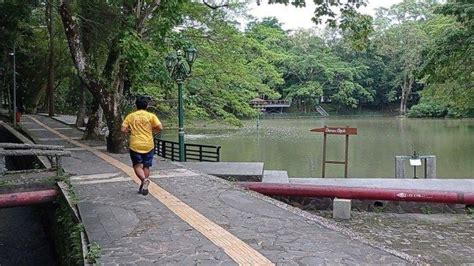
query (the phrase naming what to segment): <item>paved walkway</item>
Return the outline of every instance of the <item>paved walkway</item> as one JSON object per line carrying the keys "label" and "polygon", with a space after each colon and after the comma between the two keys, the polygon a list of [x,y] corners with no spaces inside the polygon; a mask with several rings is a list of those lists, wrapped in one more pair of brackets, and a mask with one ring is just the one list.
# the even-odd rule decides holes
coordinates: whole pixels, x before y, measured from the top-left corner
{"label": "paved walkway", "polygon": [[143,196],[137,193],[138,185],[127,155],[109,154],[93,147],[103,147],[105,143],[77,141],[82,134],[78,129],[64,129],[64,124],[43,116],[26,116],[21,124],[41,143],[63,145],[73,152],[72,158],[65,158],[63,164],[66,171],[71,174],[74,187],[80,199],[79,208],[89,239],[102,247],[103,255],[101,262],[105,264],[121,263],[148,264],[175,264],[184,265],[195,264],[218,265],[238,264],[257,265],[288,264],[292,265],[341,264],[405,264],[415,259],[402,253],[397,253],[355,237],[348,231],[341,231],[326,219],[306,213],[250,191],[246,191],[224,180],[179,167],[173,163],[161,161],[153,169],[149,196]]}

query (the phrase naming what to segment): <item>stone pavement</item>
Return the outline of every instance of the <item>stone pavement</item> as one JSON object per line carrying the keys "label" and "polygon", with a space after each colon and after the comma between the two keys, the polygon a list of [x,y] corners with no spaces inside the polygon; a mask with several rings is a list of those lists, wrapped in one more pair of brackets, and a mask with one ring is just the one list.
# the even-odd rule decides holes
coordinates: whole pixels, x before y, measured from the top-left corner
{"label": "stone pavement", "polygon": [[[129,164],[128,155],[106,154],[83,145],[103,147],[103,142],[68,142],[49,130],[42,130],[38,121],[70,138],[80,137],[82,133],[76,129],[63,129],[65,125],[49,118],[40,116],[26,116],[21,124],[41,143],[63,145],[71,150],[73,157],[64,159],[63,165],[66,171],[72,175],[72,181],[79,199],[80,213],[90,241],[99,243],[103,251],[101,262],[105,264],[178,264],[182,265],[197,264],[215,265],[252,264],[288,264],[292,265],[339,264],[405,264],[417,261],[408,255],[387,249],[381,245],[356,238],[350,231],[339,230],[335,225],[321,217],[309,214],[253,192],[244,190],[227,181],[191,170],[182,168],[171,162],[161,161],[152,170],[152,184],[148,197],[137,194],[138,185],[124,172],[131,173],[124,168],[119,169],[120,162]],[[104,159],[108,156],[118,159],[114,166]]]}

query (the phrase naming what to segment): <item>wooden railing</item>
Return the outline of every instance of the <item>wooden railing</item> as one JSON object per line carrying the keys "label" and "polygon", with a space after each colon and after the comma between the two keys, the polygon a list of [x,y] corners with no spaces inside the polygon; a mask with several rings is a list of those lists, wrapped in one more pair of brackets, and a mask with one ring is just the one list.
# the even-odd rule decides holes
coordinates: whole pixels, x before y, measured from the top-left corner
{"label": "wooden railing", "polygon": [[[221,146],[211,145],[207,145],[193,144],[185,143],[185,161],[189,161],[220,162],[220,152]],[[179,161],[179,143],[171,141],[163,140],[157,137],[155,139],[155,154],[167,159],[174,161]]]}

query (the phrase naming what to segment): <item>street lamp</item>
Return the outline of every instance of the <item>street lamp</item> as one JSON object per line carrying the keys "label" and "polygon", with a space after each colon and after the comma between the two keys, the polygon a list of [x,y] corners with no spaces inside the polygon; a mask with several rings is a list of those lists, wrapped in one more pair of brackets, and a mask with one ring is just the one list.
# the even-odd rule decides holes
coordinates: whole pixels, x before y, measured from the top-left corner
{"label": "street lamp", "polygon": [[185,153],[184,130],[184,113],[183,90],[183,84],[186,78],[191,77],[191,71],[192,65],[195,60],[197,53],[197,49],[190,47],[185,49],[183,55],[183,50],[178,49],[175,54],[168,55],[165,59],[166,67],[170,74],[173,79],[177,82],[178,86],[178,109],[179,129],[178,133],[179,139],[179,161],[185,161]]}
{"label": "street lamp", "polygon": [[16,104],[16,48],[14,43],[13,48],[13,52],[9,54],[13,57],[13,126],[16,127],[16,113],[17,109]]}

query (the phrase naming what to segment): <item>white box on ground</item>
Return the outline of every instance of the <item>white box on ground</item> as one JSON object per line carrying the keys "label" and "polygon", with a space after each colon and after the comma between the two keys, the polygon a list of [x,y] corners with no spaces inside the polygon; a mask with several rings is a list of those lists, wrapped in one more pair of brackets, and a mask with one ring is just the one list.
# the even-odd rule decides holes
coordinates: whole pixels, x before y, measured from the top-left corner
{"label": "white box on ground", "polygon": [[339,219],[346,220],[350,219],[351,213],[351,200],[347,199],[341,199],[335,198],[333,201],[333,218],[335,219]]}

